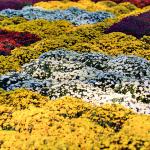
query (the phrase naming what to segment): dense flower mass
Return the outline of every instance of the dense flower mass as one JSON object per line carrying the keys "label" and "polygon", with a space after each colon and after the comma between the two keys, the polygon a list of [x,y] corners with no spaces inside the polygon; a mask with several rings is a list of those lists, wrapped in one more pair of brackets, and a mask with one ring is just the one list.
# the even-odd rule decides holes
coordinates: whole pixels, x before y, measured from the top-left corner
{"label": "dense flower mass", "polygon": [[0,149],[5,150],[68,150],[98,150],[102,149],[115,150],[149,150],[150,144],[150,41],[150,6],[147,6],[150,0],[114,0],[110,1],[92,0],[64,0],[60,1],[34,0],[0,0]]}
{"label": "dense flower mass", "polygon": [[[16,9],[20,9],[24,7],[24,6],[31,5],[35,4],[39,2],[43,3],[44,2],[48,2],[46,1],[51,2],[51,1],[54,2],[51,0],[14,0],[16,1],[12,0],[0,0],[0,10],[7,9],[7,8]],[[130,2],[132,4],[136,5],[138,7],[144,7],[150,5],[150,1],[148,0],[112,0],[107,3],[111,2],[120,3],[126,2]],[[71,4],[72,2],[72,6],[76,4],[78,5],[85,4],[89,4],[87,5],[93,4],[91,5],[96,5],[98,4],[94,2],[98,2],[98,3],[102,1],[103,2],[102,0],[60,0],[62,4],[63,3],[67,3],[66,2]],[[57,7],[59,7],[59,5],[58,5],[59,3],[58,4],[56,0],[55,4],[56,2],[55,7],[57,3]],[[104,1],[108,2],[106,0]]]}
{"label": "dense flower mass", "polygon": [[25,6],[27,5],[31,5],[38,2],[43,1],[49,1],[47,0],[14,0],[16,1],[12,0],[0,0],[0,10],[7,9],[7,8],[14,9],[20,9]]}
{"label": "dense flower mass", "polygon": [[[113,1],[117,3],[128,2],[129,2],[137,6],[138,7],[144,7],[150,5],[150,1],[148,0],[110,0]],[[98,2],[102,0],[100,0],[93,0],[91,1]]]}
{"label": "dense flower mass", "polygon": [[1,15],[4,15],[9,17],[18,16],[22,16],[27,19],[29,20],[38,19],[43,19],[51,21],[58,20],[66,20],[71,22],[76,25],[87,24],[91,24],[96,23],[102,21],[107,18],[112,17],[113,17],[113,14],[106,12],[98,11],[100,12],[87,12],[86,10],[82,10],[77,8],[72,7],[66,10],[56,10],[50,11],[34,7],[26,7],[21,10],[19,10],[7,9],[0,12]]}
{"label": "dense flower mass", "polygon": [[149,11],[147,12],[146,12],[137,16],[130,16],[126,18],[125,18],[118,23],[117,23],[113,25],[108,29],[104,32],[106,33],[115,32],[121,32],[132,35],[138,38],[140,38],[144,36],[145,35],[150,36],[150,11]]}
{"label": "dense flower mass", "polygon": [[105,11],[110,12],[116,15],[127,14],[132,12],[132,11],[137,9],[137,7],[130,3],[125,2],[125,3],[118,4],[118,5],[115,3],[111,1],[100,1],[99,3],[95,3],[90,1],[85,0],[85,1],[83,0],[81,1],[77,2],[79,3],[73,2],[65,2],[65,3],[61,1],[56,1],[58,2],[53,1],[43,2],[35,3],[34,6],[42,7],[42,8],[50,10],[61,9],[67,9],[73,6],[81,9],[85,9],[89,11]]}
{"label": "dense flower mass", "polygon": [[30,45],[30,44],[35,42],[41,39],[37,36],[36,35],[25,32],[11,32],[4,30],[0,30],[0,55],[8,55],[15,47],[26,46]]}
{"label": "dense flower mass", "polygon": [[59,21],[49,22],[45,20],[34,20],[28,21],[20,17],[9,18],[5,17],[7,18],[2,18],[2,21],[0,21],[0,28],[13,31],[22,32],[29,32],[37,35],[43,39],[41,41],[37,42],[33,45],[26,47],[21,47],[16,49],[12,51],[11,55],[8,57],[0,57],[0,74],[13,70],[20,69],[23,64],[30,62],[31,59],[35,59],[39,57],[43,52],[47,52],[51,49],[55,49],[61,47],[66,47],[66,48],[81,52],[86,51],[94,51],[116,56],[121,54],[130,55],[134,55],[146,58],[148,60],[150,60],[150,49],[149,36],[145,36],[141,39],[136,39],[135,37],[118,32],[114,32],[109,34],[104,34],[103,31],[112,25],[115,22],[112,19],[92,25],[79,26],[75,26],[68,22],[63,20]]}
{"label": "dense flower mass", "polygon": [[135,114],[130,110],[123,107],[119,105],[109,105],[107,104],[100,107],[84,102],[80,99],[69,97],[64,97],[53,101],[36,93],[26,90],[21,89],[10,92],[6,92],[0,93],[0,133],[1,149],[9,149],[9,146],[19,150],[32,149],[74,149],[78,150],[85,149],[128,149],[129,147],[133,149],[148,149],[150,145],[150,136],[149,132],[150,128],[150,116],[146,115],[141,115]]}
{"label": "dense flower mass", "polygon": [[137,101],[141,101],[143,102],[150,103],[149,99],[150,91],[150,62],[144,59],[138,57],[132,56],[119,56],[115,58],[109,57],[103,54],[91,53],[84,53],[82,54],[70,51],[64,50],[58,50],[54,51],[51,51],[43,54],[35,61],[29,64],[24,64],[22,72],[18,72],[10,73],[0,77],[1,88],[3,88],[6,90],[11,90],[17,88],[25,88],[33,90],[48,96],[53,99],[58,98],[62,96],[68,95],[84,99],[87,101],[91,100],[91,99],[97,103],[102,103],[114,101],[122,101],[123,104],[140,112],[149,113],[150,105],[145,105],[144,109],[142,109],[144,104],[139,105]]}

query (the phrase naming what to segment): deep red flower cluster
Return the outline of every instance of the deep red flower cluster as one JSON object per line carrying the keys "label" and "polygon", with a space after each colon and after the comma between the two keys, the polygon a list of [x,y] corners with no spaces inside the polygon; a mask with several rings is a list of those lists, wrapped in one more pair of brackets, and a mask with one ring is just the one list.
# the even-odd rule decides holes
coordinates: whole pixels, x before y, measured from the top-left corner
{"label": "deep red flower cluster", "polygon": [[42,1],[49,1],[47,0],[0,0],[0,10],[7,9],[7,8],[14,9],[20,9],[25,6],[28,5],[34,4],[34,3]]}
{"label": "deep red flower cluster", "polygon": [[41,39],[36,35],[32,34],[31,34],[27,32],[11,32],[4,30],[0,30],[0,55],[8,55],[11,51],[12,50],[17,47],[23,46],[27,46]]}
{"label": "deep red flower cluster", "polygon": [[138,7],[142,8],[143,7],[150,5],[150,0],[123,0],[123,2],[129,2],[137,6]]}
{"label": "deep red flower cluster", "polygon": [[122,32],[126,34],[132,35],[138,38],[140,38],[144,36],[145,35],[150,36],[150,11],[143,13],[137,16],[133,16],[127,17],[120,21],[120,22],[113,25],[105,31],[106,35],[107,33],[116,32]]}
{"label": "deep red flower cluster", "polygon": [[[150,0],[110,0],[115,2],[118,3],[125,2],[129,2],[137,6],[138,7],[142,8],[143,7],[150,5]],[[103,0],[91,0],[95,2],[101,1]]]}

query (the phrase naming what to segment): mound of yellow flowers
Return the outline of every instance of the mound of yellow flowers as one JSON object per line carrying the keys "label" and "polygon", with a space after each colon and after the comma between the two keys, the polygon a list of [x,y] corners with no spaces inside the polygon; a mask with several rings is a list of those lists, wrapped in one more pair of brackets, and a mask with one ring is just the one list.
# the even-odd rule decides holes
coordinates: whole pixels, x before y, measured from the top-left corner
{"label": "mound of yellow flowers", "polygon": [[150,116],[141,114],[136,114],[129,110],[119,105],[111,104],[113,105],[107,104],[100,106],[95,106],[89,103],[84,102],[80,99],[75,98],[71,97],[63,97],[54,101],[53,101],[48,98],[34,92],[22,89],[19,89],[14,91],[8,92],[1,90],[0,95],[0,148],[5,150],[13,148],[21,150],[36,149],[42,150],[43,149],[58,150],[58,149],[62,150],[71,149],[69,150],[92,149],[96,150],[103,149],[140,149],[147,150],[150,146]]}

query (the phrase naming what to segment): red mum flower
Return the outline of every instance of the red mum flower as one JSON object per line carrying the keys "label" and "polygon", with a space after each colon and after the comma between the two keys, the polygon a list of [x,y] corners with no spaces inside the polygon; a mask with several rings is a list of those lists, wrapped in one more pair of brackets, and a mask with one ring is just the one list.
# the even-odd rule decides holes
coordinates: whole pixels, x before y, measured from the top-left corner
{"label": "red mum flower", "polygon": [[41,39],[36,35],[32,34],[31,34],[27,32],[11,32],[4,30],[0,30],[0,54],[3,55],[8,55],[11,51],[12,50],[17,47],[23,46],[27,46]]}

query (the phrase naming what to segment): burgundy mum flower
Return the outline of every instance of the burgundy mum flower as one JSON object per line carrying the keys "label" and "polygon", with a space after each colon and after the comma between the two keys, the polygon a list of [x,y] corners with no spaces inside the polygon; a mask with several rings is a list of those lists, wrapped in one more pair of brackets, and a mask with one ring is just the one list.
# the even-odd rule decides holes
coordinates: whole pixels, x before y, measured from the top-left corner
{"label": "burgundy mum flower", "polygon": [[120,21],[120,22],[113,25],[105,31],[106,35],[107,33],[116,32],[122,32],[126,34],[132,35],[138,38],[140,38],[144,36],[145,35],[149,36],[150,34],[150,11],[143,13],[137,16],[133,16],[127,17]]}
{"label": "burgundy mum flower", "polygon": [[129,2],[137,6],[138,7],[142,7],[140,8],[150,5],[150,0],[124,0],[121,2]]}
{"label": "burgundy mum flower", "polygon": [[[116,2],[116,3],[129,2],[137,6],[138,7],[144,7],[150,5],[150,0],[110,0]],[[103,0],[93,0],[91,1],[98,2]]]}
{"label": "burgundy mum flower", "polygon": [[47,0],[0,0],[0,10],[7,9],[7,8],[14,9],[20,9],[26,5],[31,5],[38,2],[43,1],[49,1]]}
{"label": "burgundy mum flower", "polygon": [[4,30],[0,30],[0,55],[6,55],[10,54],[11,50],[12,50],[17,47],[23,46],[27,46],[41,39],[36,35],[32,34],[31,34],[27,32],[11,32]]}

